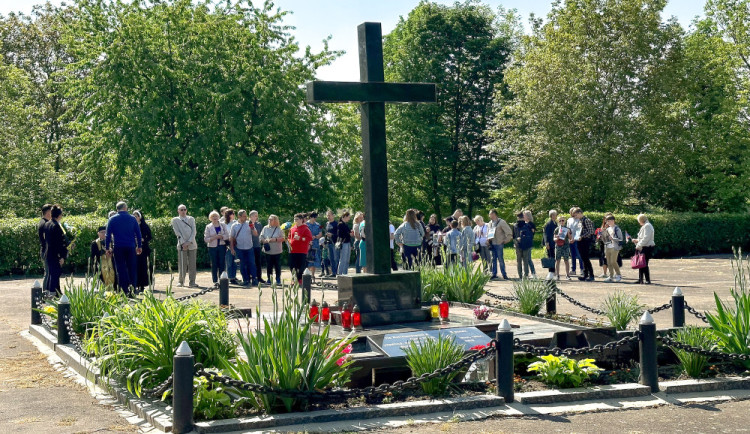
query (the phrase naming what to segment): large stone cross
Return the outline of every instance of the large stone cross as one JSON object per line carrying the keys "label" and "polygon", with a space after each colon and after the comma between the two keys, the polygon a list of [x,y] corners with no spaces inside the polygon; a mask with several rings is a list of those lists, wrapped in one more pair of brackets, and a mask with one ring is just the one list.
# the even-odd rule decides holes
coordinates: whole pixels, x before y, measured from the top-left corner
{"label": "large stone cross", "polygon": [[307,102],[361,102],[361,129],[363,153],[363,172],[365,219],[366,256],[368,272],[375,274],[390,274],[391,269],[388,192],[385,110],[385,103],[406,102],[410,103],[427,102],[436,102],[436,84],[414,83],[385,83],[384,77],[382,35],[380,23],[366,22],[358,26],[360,82],[335,82],[315,81],[307,83]]}

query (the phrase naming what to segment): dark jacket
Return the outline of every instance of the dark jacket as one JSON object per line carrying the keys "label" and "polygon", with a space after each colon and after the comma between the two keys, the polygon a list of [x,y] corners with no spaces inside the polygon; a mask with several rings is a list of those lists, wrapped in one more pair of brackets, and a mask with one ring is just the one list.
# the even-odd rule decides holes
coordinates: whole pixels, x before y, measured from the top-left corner
{"label": "dark jacket", "polygon": [[48,221],[47,219],[43,218],[41,218],[39,222],[37,227],[39,240],[41,251],[41,257],[44,258],[45,256],[45,225]]}
{"label": "dark jacket", "polygon": [[[533,223],[527,223],[523,220],[519,220],[513,225],[514,239],[514,244],[522,249],[529,249],[533,247],[533,233],[535,228]],[[521,240],[519,241],[519,237]]]}
{"label": "dark jacket", "polygon": [[44,226],[45,248],[45,259],[50,260],[48,261],[63,259],[67,258],[68,252],[66,239],[63,230],[58,221],[53,219],[47,222]]}
{"label": "dark jacket", "polygon": [[149,256],[151,252],[150,246],[149,244],[152,239],[152,233],[150,228],[148,224],[142,219],[140,225],[139,223],[139,228],[141,233],[142,243],[142,255]]}
{"label": "dark jacket", "polygon": [[342,241],[342,243],[351,243],[351,230],[346,222],[339,220],[337,227],[337,235],[336,239]]}
{"label": "dark jacket", "polygon": [[[337,228],[338,222],[335,220],[326,224],[326,234],[329,239],[330,243],[335,243],[337,240]],[[333,234],[329,236],[328,233],[329,233]]]}
{"label": "dark jacket", "polygon": [[544,228],[543,245],[546,246],[555,246],[554,233],[557,227],[557,223],[551,219],[545,224]]}

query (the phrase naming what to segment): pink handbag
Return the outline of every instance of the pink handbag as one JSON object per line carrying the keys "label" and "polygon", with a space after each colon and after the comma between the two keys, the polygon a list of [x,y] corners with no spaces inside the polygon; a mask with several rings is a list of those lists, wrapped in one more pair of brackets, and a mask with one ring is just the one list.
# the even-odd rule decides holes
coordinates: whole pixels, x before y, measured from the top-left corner
{"label": "pink handbag", "polygon": [[647,267],[646,266],[646,260],[645,255],[641,252],[636,251],[634,255],[631,258],[631,268],[635,269],[639,269]]}

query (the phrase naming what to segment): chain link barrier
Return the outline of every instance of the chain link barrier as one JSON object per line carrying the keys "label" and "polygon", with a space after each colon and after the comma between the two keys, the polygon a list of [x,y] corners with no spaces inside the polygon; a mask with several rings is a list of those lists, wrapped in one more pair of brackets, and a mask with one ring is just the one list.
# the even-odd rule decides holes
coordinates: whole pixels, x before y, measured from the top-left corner
{"label": "chain link barrier", "polygon": [[40,313],[40,317],[42,322],[42,326],[46,328],[46,329],[52,333],[53,327],[49,320],[49,316],[44,312],[43,307],[47,301],[54,297],[45,297],[43,293],[42,297],[35,297],[35,304],[37,308]]}
{"label": "chain link barrier", "polygon": [[699,312],[695,309],[690,306],[689,306],[687,302],[685,302],[684,305],[686,311],[691,314],[705,323],[708,323],[708,320],[705,315]]}
{"label": "chain link barrier", "polygon": [[184,301],[201,296],[214,291],[218,289],[218,286],[213,286],[211,287],[205,288],[199,292],[180,297],[174,299],[179,302]]}
{"label": "chain link barrier", "polygon": [[498,300],[501,301],[517,301],[518,299],[517,297],[511,296],[504,296],[495,294],[488,291],[485,291],[485,295]]}
{"label": "chain link barrier", "polygon": [[568,301],[572,304],[596,315],[601,316],[606,316],[606,313],[604,311],[588,306],[577,300],[573,298],[558,288],[554,291],[558,294],[563,298]]}
{"label": "chain link barrier", "polygon": [[81,355],[85,357],[89,357],[89,354],[84,350],[82,342],[80,338],[74,329],[73,324],[72,317],[65,318],[64,324],[68,332],[70,340],[73,345],[75,350]]}
{"label": "chain link barrier", "polygon": [[651,314],[654,314],[672,308],[672,302],[670,299],[670,302],[654,308],[646,310]]}
{"label": "chain link barrier", "polygon": [[153,388],[147,388],[141,389],[141,396],[146,397],[152,397],[159,398],[171,387],[173,380],[173,375],[170,375],[167,379],[158,385]]}
{"label": "chain link barrier", "polygon": [[627,336],[617,341],[613,341],[603,344],[598,344],[592,347],[572,348],[562,349],[558,347],[552,348],[534,346],[529,344],[522,344],[519,338],[514,338],[514,349],[519,350],[539,356],[548,355],[553,355],[558,357],[562,355],[569,356],[575,356],[586,355],[596,353],[600,354],[607,350],[613,350],[632,343],[637,343],[640,338],[640,331],[635,331],[631,336]]}
{"label": "chain link barrier", "polygon": [[692,353],[698,354],[723,360],[734,361],[745,361],[750,360],[750,354],[727,353],[719,351],[705,349],[700,347],[691,346],[675,340],[668,336],[657,336],[657,340],[673,349],[683,350]]}
{"label": "chain link barrier", "polygon": [[371,397],[401,391],[405,389],[415,387],[422,383],[457,371],[478,361],[494,355],[497,342],[494,338],[483,348],[442,369],[438,369],[430,373],[425,373],[418,377],[412,377],[404,381],[397,381],[391,384],[386,383],[379,386],[370,386],[363,388],[346,389],[338,388],[326,391],[306,391],[282,389],[260,384],[246,382],[205,370],[201,364],[195,364],[195,375],[204,377],[211,382],[217,382],[227,386],[261,394],[269,394],[284,397],[309,400],[315,398],[319,399],[338,400],[362,397]]}
{"label": "chain link barrier", "polygon": [[320,279],[311,284],[311,287],[315,287],[319,288],[323,290],[330,290],[337,291],[338,289],[338,285],[334,283],[323,282]]}

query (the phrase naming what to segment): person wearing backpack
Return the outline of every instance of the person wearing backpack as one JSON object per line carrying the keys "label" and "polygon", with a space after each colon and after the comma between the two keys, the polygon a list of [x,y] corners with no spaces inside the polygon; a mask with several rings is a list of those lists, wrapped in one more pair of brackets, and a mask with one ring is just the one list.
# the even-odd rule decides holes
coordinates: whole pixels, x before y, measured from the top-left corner
{"label": "person wearing backpack", "polygon": [[603,282],[620,282],[622,279],[619,265],[617,260],[621,246],[621,242],[624,238],[622,231],[616,224],[614,215],[608,214],[605,219],[606,225],[606,229],[601,232],[601,238],[604,245],[605,254],[608,266],[609,275]]}
{"label": "person wearing backpack", "polygon": [[531,250],[533,246],[533,229],[531,225],[524,220],[524,213],[520,211],[517,215],[518,221],[513,225],[514,245],[516,253],[517,263],[517,268],[519,279],[525,278],[529,278],[530,265],[531,261]]}

